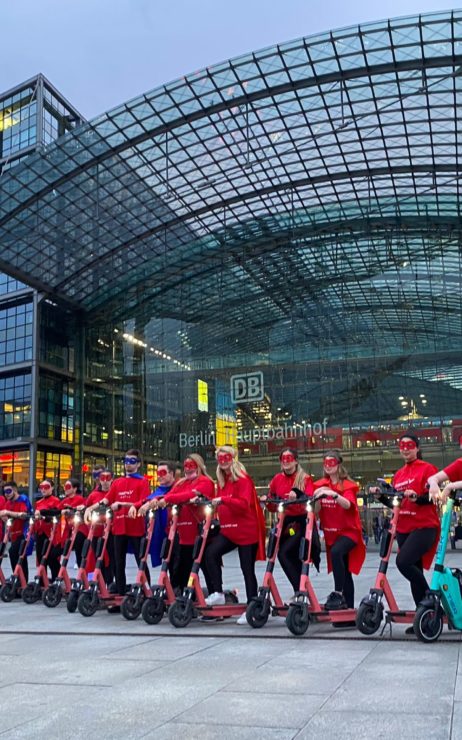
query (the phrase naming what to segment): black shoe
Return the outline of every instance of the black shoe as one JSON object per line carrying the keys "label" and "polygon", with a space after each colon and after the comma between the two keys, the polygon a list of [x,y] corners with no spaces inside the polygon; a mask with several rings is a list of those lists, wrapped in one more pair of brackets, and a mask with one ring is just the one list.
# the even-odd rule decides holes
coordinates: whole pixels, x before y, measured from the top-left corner
{"label": "black shoe", "polygon": [[413,626],[409,626],[411,627],[406,628],[405,633],[407,635],[415,635],[415,632]]}
{"label": "black shoe", "polygon": [[118,605],[114,605],[112,606],[108,606],[107,609],[108,613],[120,613],[121,611],[121,607]]}
{"label": "black shoe", "polygon": [[325,603],[325,609],[329,611],[332,610],[340,610],[347,609],[348,607],[343,595],[339,593],[334,591],[328,597]]}
{"label": "black shoe", "polygon": [[333,622],[332,625],[333,628],[341,629],[354,628],[356,627],[356,622],[353,620],[349,620],[347,621],[343,621]]}

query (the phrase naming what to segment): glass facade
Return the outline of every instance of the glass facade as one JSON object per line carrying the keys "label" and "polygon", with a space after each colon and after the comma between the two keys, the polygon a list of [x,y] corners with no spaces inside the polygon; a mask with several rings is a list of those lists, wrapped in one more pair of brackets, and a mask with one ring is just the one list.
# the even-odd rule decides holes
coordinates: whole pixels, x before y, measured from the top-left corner
{"label": "glass facade", "polygon": [[33,311],[31,302],[8,306],[0,307],[0,367],[7,365],[29,361],[32,359],[32,325]]}
{"label": "glass facade", "polygon": [[[163,86],[77,127],[7,171],[0,177],[0,266],[47,295],[39,304],[38,358],[37,461],[46,441],[56,446],[49,454],[71,455],[75,471],[103,460],[118,470],[124,449],[140,446],[154,476],[154,461],[165,457],[177,459],[196,449],[211,462],[216,444],[233,442],[258,484],[264,486],[278,467],[278,454],[285,445],[296,446],[307,469],[318,476],[323,450],[340,446],[353,475],[362,482],[393,472],[400,463],[395,438],[411,425],[421,434],[424,456],[439,467],[458,455],[462,428],[462,280],[458,142],[462,57],[462,12],[452,11],[332,31],[245,55]],[[68,118],[50,94],[42,93],[46,112],[37,121],[50,139],[64,132]],[[50,466],[60,474],[61,464],[44,462],[41,471]]]}

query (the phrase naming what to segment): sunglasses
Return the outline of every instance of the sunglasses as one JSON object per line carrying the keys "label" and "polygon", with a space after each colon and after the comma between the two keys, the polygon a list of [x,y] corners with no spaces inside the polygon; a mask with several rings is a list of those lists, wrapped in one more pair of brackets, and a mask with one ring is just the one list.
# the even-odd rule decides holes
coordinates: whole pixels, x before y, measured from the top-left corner
{"label": "sunglasses", "polygon": [[232,462],[233,460],[233,455],[230,453],[220,453],[217,455],[217,459],[218,463],[225,463]]}
{"label": "sunglasses", "polygon": [[14,491],[14,489],[10,487],[7,487],[3,489],[3,493],[6,495],[9,495],[13,493]]}
{"label": "sunglasses", "polygon": [[101,473],[99,476],[99,480],[102,481],[108,481],[112,479],[112,474],[110,473]]}
{"label": "sunglasses", "polygon": [[140,462],[139,458],[135,457],[125,457],[124,460],[124,464],[127,465],[134,465]]}
{"label": "sunglasses", "polygon": [[411,440],[409,441],[400,441],[399,444],[399,449],[402,450],[412,450],[417,448],[417,446],[415,442]]}
{"label": "sunglasses", "polygon": [[159,468],[157,471],[157,473],[158,477],[162,477],[168,474],[168,472],[169,472],[167,468]]}

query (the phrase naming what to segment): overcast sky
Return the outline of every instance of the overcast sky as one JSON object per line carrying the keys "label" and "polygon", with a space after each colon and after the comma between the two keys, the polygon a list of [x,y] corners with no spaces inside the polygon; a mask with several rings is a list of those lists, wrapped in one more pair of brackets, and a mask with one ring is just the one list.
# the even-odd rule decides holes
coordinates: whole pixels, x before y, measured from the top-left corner
{"label": "overcast sky", "polygon": [[140,94],[188,73],[244,53],[302,36],[368,21],[447,9],[449,3],[436,0],[292,0],[11,0],[0,0],[0,91],[4,91],[39,72],[43,73],[85,117],[90,118]]}

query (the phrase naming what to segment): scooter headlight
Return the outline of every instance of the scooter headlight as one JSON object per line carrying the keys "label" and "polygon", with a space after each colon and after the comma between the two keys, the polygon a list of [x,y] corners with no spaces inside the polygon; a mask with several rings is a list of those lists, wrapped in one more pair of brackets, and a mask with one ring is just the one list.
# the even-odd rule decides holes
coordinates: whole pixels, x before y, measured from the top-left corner
{"label": "scooter headlight", "polygon": [[58,522],[58,520],[56,516],[55,515],[52,519],[52,523],[55,524],[59,523]]}
{"label": "scooter headlight", "polygon": [[398,506],[400,502],[399,498],[396,495],[393,499],[393,506]]}
{"label": "scooter headlight", "polygon": [[107,520],[111,518],[112,516],[112,509],[107,509],[106,513],[105,514]]}
{"label": "scooter headlight", "polygon": [[75,513],[73,521],[75,526],[79,525],[81,523],[82,519],[80,514],[79,513]]}
{"label": "scooter headlight", "polygon": [[8,518],[6,524],[9,528],[10,527],[13,525],[13,520],[12,518]]}
{"label": "scooter headlight", "polygon": [[91,514],[91,520],[93,524],[96,524],[99,520],[99,514],[95,511],[94,510]]}
{"label": "scooter headlight", "polygon": [[179,509],[177,505],[173,505],[171,511],[172,511],[172,515],[178,515]]}
{"label": "scooter headlight", "polygon": [[312,510],[312,503],[310,502],[308,502],[306,506],[306,510],[309,514]]}
{"label": "scooter headlight", "polygon": [[34,517],[30,517],[29,520],[29,524],[32,525],[33,525],[35,521]]}
{"label": "scooter headlight", "polygon": [[150,521],[151,520],[153,519],[155,515],[155,511],[151,509],[150,508],[148,516],[149,516]]}
{"label": "scooter headlight", "polygon": [[278,505],[278,512],[281,513],[284,511],[284,507],[282,503]]}
{"label": "scooter headlight", "polygon": [[213,507],[209,504],[205,506],[205,512],[207,515],[211,515],[213,512]]}

